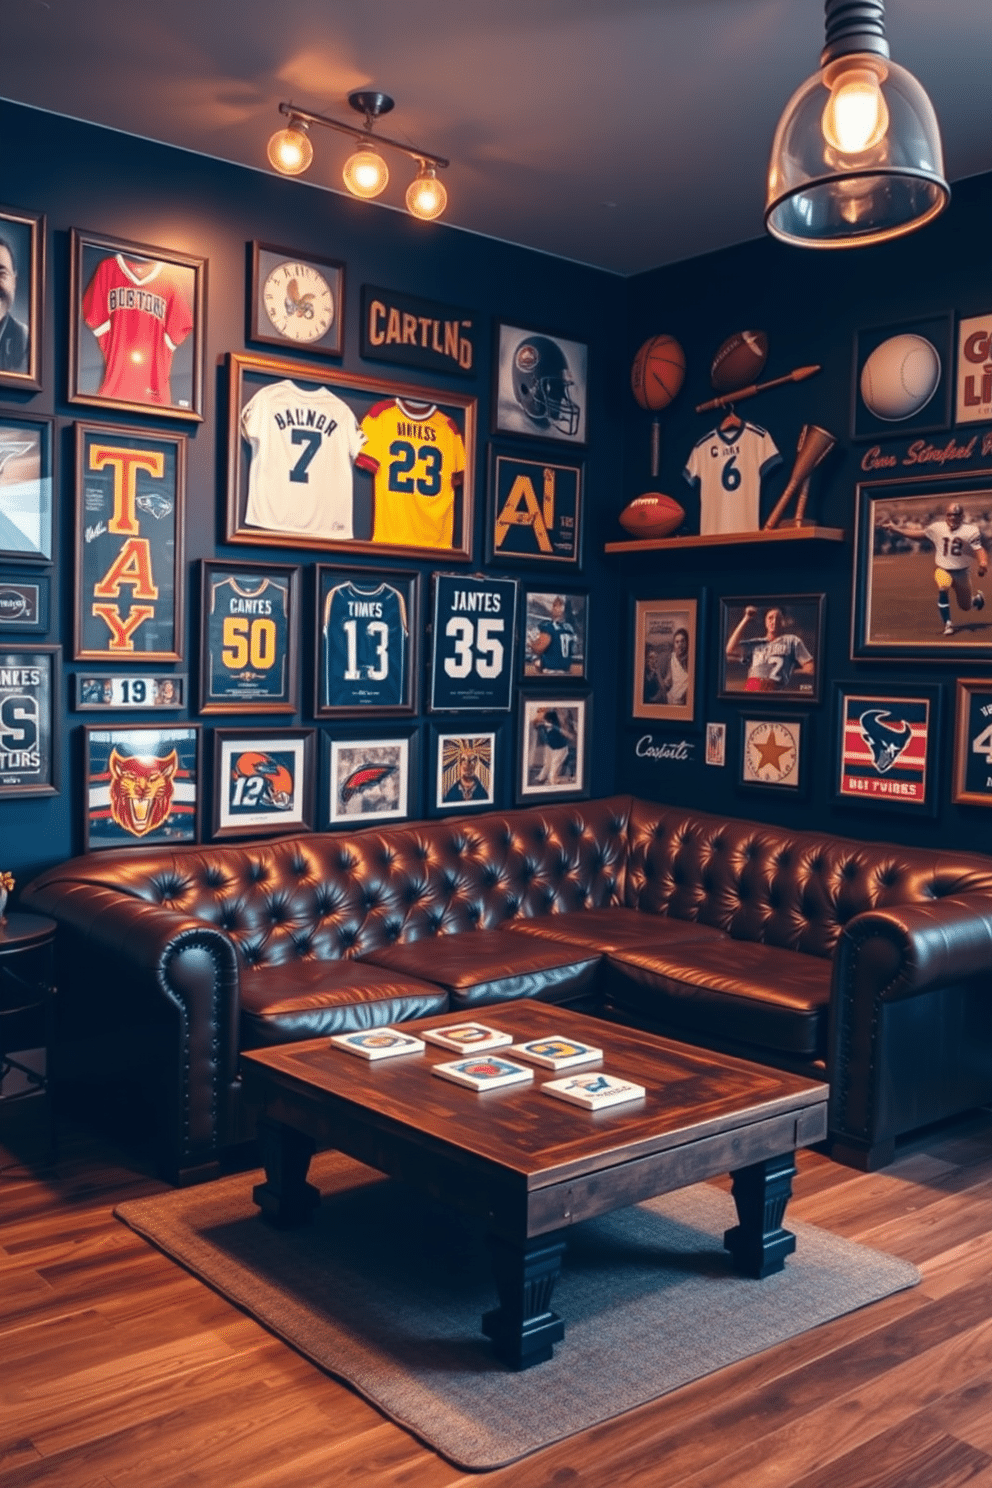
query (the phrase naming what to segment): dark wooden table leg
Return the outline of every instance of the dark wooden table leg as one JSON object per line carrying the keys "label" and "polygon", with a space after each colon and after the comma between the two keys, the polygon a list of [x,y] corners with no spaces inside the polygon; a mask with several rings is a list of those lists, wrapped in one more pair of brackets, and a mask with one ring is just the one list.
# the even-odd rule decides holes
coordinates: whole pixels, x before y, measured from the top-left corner
{"label": "dark wooden table leg", "polygon": [[553,1355],[553,1345],[564,1337],[564,1322],[550,1308],[550,1299],[559,1274],[565,1242],[550,1236],[515,1243],[490,1235],[489,1242],[500,1306],[482,1316],[482,1330],[491,1339],[496,1356],[511,1368],[519,1370],[550,1360]]}
{"label": "dark wooden table leg", "polygon": [[789,1152],[732,1172],[732,1190],[740,1223],[725,1232],[724,1247],[731,1253],[737,1270],[742,1274],[760,1279],[783,1269],[785,1258],[796,1250],[795,1235],[781,1227],[785,1210],[792,1191],[792,1178],[796,1170],[793,1152]]}
{"label": "dark wooden table leg", "polygon": [[288,1127],[262,1118],[259,1122],[259,1142],[267,1181],[254,1187],[252,1197],[267,1221],[280,1228],[287,1228],[308,1222],[320,1201],[320,1191],[305,1180],[309,1164],[317,1145],[313,1139]]}

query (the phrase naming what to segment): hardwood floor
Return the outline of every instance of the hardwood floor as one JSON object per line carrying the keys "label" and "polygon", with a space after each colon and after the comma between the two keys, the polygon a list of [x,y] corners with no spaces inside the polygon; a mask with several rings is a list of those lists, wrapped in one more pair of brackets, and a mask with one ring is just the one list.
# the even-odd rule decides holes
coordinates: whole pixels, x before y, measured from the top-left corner
{"label": "hardwood floor", "polygon": [[953,1488],[962,1483],[992,1488],[992,1111],[981,1112],[904,1148],[892,1168],[863,1176],[810,1152],[802,1154],[790,1215],[914,1261],[924,1274],[921,1286],[811,1332],[504,1470],[479,1475],[455,1469],[161,1255],[112,1217],[115,1202],[163,1188],[136,1159],[78,1126],[62,1125],[60,1160],[47,1166],[32,1101],[0,1115],[0,1488],[58,1484],[58,1488],[293,1488],[345,1484],[434,1488],[473,1483],[490,1488],[566,1488],[580,1484],[662,1485],[666,1488]]}

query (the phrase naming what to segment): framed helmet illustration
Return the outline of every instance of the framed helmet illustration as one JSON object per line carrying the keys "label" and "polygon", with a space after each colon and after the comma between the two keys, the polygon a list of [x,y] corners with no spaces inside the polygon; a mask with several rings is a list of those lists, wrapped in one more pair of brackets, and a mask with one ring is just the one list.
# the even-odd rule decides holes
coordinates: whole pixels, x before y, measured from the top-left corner
{"label": "framed helmet illustration", "polygon": [[495,404],[493,424],[495,431],[583,445],[587,440],[587,378],[588,348],[584,343],[501,323],[499,327],[495,384]]}

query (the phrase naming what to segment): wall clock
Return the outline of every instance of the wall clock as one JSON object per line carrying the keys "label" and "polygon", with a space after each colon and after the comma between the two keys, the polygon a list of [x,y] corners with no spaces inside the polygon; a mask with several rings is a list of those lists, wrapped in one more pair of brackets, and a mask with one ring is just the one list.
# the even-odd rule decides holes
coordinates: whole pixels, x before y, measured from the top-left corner
{"label": "wall clock", "polygon": [[335,261],[254,241],[252,248],[251,280],[248,301],[248,335],[250,339],[282,346],[300,346],[309,352],[338,357],[342,351],[343,264]]}

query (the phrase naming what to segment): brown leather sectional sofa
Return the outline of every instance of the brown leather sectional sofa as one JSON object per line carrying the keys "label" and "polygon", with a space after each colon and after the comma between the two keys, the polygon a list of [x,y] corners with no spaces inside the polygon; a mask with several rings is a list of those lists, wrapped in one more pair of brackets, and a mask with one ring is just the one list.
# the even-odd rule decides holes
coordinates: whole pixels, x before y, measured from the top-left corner
{"label": "brown leather sectional sofa", "polygon": [[59,920],[59,1022],[56,1073],[103,1082],[126,1076],[142,1084],[157,1119],[162,1170],[181,1181],[213,1170],[222,1150],[250,1136],[250,1114],[241,1109],[239,1050],[530,996],[596,1011],[604,1016],[774,1065],[830,1078],[832,1152],[842,1160],[871,1169],[891,1160],[897,1135],[992,1099],[992,859],[805,833],[616,795],[609,799],[335,834],[306,834],[269,841],[94,853],[50,869],[23,891],[22,904]]}

